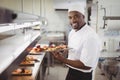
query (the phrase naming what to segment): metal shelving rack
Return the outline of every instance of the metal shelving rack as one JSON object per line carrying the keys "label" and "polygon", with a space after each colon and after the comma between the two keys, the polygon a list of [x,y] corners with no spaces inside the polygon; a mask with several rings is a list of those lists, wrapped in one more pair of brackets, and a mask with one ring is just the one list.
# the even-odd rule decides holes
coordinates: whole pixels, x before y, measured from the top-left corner
{"label": "metal shelving rack", "polygon": [[[0,34],[3,34],[11,32],[15,33],[13,36],[2,40],[0,40],[0,50],[1,48],[0,57],[1,57],[0,60],[1,58],[0,63],[1,64],[0,71],[0,79],[3,80],[9,80],[9,79],[11,76],[11,72],[15,69],[17,68],[20,63],[26,56],[27,54],[28,56],[29,51],[33,48],[40,39],[41,37],[40,31],[32,30],[32,27],[40,24],[40,22],[38,21],[34,21],[36,22],[30,22],[20,23],[22,24],[18,23],[14,23],[4,24],[0,24]],[[26,30],[23,34],[22,31],[22,30],[20,30],[25,28],[29,30],[28,31]],[[21,31],[19,34],[17,34],[19,32],[17,31]],[[17,32],[17,33],[16,33],[15,32]]]}

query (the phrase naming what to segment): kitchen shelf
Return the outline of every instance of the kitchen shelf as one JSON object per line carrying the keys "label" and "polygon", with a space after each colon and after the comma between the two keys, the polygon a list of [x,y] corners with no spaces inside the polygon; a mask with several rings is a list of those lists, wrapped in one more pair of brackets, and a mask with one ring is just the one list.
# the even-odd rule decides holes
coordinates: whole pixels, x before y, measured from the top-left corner
{"label": "kitchen shelf", "polygon": [[[32,14],[26,13],[15,11],[12,12],[16,13],[17,17],[13,20],[8,22],[9,21],[0,22],[3,24],[0,24],[0,66],[1,64],[0,69],[0,80],[11,80],[11,75],[12,71],[18,68],[20,63],[21,63],[21,60],[22,62],[24,58],[28,55],[30,50],[38,43],[41,38],[41,35],[40,30],[37,30],[33,29],[33,27],[38,26],[40,26],[41,23],[39,19],[40,19],[40,16]],[[7,17],[5,16],[7,15],[3,16],[1,17]],[[7,19],[9,18],[4,18]],[[11,22],[13,23],[8,23]],[[42,57],[45,55],[41,56]]]}
{"label": "kitchen shelf", "polygon": [[14,24],[0,24],[0,33],[11,30],[15,29],[14,28]]}
{"label": "kitchen shelf", "polygon": [[12,23],[4,24],[0,24],[0,52],[1,50],[0,55],[0,65],[1,63],[0,70],[0,79],[10,80],[9,79],[11,75],[11,72],[18,67],[20,63],[26,56],[27,55],[29,54],[30,49],[32,49],[40,39],[41,37],[41,35],[40,30],[36,30],[32,29],[33,26],[37,26],[41,23],[38,21],[35,21],[33,22],[16,23]]}
{"label": "kitchen shelf", "polygon": [[35,22],[31,22],[17,23],[12,23],[4,24],[0,24],[0,33],[8,31],[17,29],[22,28],[28,27],[35,26],[40,24],[40,21],[33,21]]}
{"label": "kitchen shelf", "polygon": [[23,34],[15,35],[9,38],[1,40],[0,43],[1,55],[0,53],[1,58],[0,59],[0,64],[3,66],[0,66],[0,73],[2,73],[8,66],[10,64],[25,50],[32,42],[34,42],[35,39],[40,36],[40,32],[38,31],[36,31],[32,32],[34,31],[30,31],[25,34]]}

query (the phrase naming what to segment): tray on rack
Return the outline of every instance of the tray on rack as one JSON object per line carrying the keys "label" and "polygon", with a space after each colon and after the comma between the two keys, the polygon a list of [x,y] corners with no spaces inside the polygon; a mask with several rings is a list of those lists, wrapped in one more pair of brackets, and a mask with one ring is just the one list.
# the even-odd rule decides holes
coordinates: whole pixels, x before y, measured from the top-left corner
{"label": "tray on rack", "polygon": [[37,62],[40,62],[39,58],[38,60],[37,57],[32,56],[34,55],[29,55],[27,56],[26,56],[25,60]]}
{"label": "tray on rack", "polygon": [[32,74],[32,70],[30,69],[19,68],[21,69],[17,69],[12,72],[12,76],[31,76]]}
{"label": "tray on rack", "polygon": [[20,66],[34,66],[35,62],[36,61],[29,61],[25,60],[27,61],[22,61],[20,64]]}
{"label": "tray on rack", "polygon": [[42,52],[30,52],[29,55],[42,55]]}

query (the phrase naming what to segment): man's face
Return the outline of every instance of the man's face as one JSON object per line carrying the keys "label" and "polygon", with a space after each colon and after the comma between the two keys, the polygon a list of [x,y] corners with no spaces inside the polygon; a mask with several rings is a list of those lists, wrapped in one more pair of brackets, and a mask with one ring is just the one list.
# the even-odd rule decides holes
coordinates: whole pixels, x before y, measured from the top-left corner
{"label": "man's face", "polygon": [[70,21],[70,25],[71,25],[73,29],[78,30],[81,28],[84,23],[84,16],[80,13],[76,11],[72,11],[68,13],[69,21]]}

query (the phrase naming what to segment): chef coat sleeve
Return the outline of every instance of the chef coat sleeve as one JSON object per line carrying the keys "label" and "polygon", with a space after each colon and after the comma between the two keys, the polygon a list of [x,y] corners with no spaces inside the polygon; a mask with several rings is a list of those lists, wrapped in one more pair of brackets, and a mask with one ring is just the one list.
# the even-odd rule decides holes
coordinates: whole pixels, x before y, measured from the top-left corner
{"label": "chef coat sleeve", "polygon": [[93,37],[90,37],[84,42],[83,47],[81,52],[80,61],[82,61],[85,66],[94,67],[96,66],[99,56],[100,52],[100,48],[99,43],[97,39]]}

